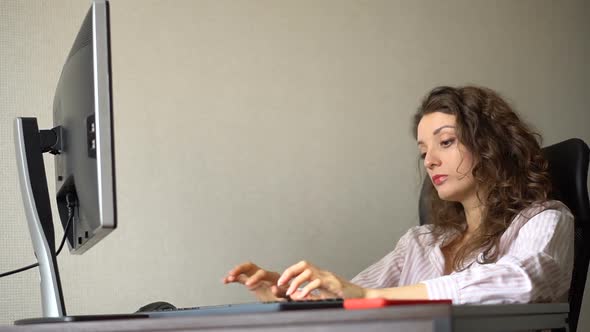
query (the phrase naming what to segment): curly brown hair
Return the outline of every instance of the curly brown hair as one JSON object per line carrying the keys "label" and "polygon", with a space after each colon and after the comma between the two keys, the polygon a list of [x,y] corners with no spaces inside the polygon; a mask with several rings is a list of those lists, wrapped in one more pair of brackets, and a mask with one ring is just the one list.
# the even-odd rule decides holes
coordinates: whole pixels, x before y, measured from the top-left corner
{"label": "curly brown hair", "polygon": [[[469,267],[464,264],[467,258],[481,250],[483,254],[477,261],[482,264],[492,263],[497,260],[497,248],[501,236],[508,227],[515,216],[528,206],[546,201],[551,187],[547,162],[542,155],[540,146],[541,136],[530,129],[519,117],[507,102],[496,92],[487,88],[474,86],[456,87],[441,86],[433,89],[425,98],[414,117],[413,132],[416,139],[418,125],[422,117],[430,113],[440,112],[456,116],[457,139],[474,155],[474,166],[472,172],[478,193],[485,193],[485,197],[478,197],[483,205],[482,221],[476,233],[459,250],[455,256],[452,265],[454,270],[459,271]],[[426,192],[430,193],[429,218],[433,225],[432,232],[436,239],[450,231],[463,232],[467,223],[462,203],[442,200],[430,181],[426,181]]]}

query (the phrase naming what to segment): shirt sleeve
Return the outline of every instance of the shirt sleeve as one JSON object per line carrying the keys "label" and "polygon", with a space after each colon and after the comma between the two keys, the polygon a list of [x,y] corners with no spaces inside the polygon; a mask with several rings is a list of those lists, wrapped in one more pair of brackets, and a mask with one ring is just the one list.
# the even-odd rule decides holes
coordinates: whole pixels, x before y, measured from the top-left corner
{"label": "shirt sleeve", "polygon": [[477,303],[482,304],[508,303],[551,302],[559,301],[569,290],[573,265],[573,254],[574,226],[572,214],[566,210],[551,210],[544,211],[530,218],[519,231],[516,238],[505,254],[496,263],[486,264],[474,263],[474,266],[460,272],[422,282],[427,288],[429,299],[452,299],[455,304]]}
{"label": "shirt sleeve", "polygon": [[412,228],[401,237],[393,251],[392,251],[384,257],[361,272],[351,280],[352,283],[365,288],[379,288],[394,287],[398,286],[402,269],[405,261],[409,240],[411,236]]}

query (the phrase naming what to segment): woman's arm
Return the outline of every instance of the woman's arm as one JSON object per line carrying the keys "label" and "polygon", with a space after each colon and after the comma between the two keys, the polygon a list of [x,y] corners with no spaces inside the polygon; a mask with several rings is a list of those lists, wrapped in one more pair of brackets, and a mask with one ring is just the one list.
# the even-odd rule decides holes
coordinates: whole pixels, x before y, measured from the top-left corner
{"label": "woman's arm", "polygon": [[[544,301],[557,301],[559,296],[566,294],[570,283],[573,261],[573,216],[566,210],[546,210],[533,217],[518,231],[518,235],[505,254],[495,263],[474,266],[463,271],[425,281],[414,285],[390,288],[380,287],[369,287],[349,282],[327,271],[321,270],[307,262],[300,262],[284,271],[277,284],[282,287],[291,281],[287,294],[294,294],[294,298],[305,298],[315,289],[326,297],[410,299],[451,299],[455,304],[476,303],[520,303]],[[385,275],[378,270],[374,275],[378,276],[377,280],[381,280]],[[303,288],[298,289],[304,282],[309,282]]]}
{"label": "woman's arm", "polygon": [[429,299],[427,289],[425,284],[416,284],[414,285],[405,286],[399,287],[389,288],[373,289],[369,288],[364,290],[364,298],[376,298],[399,299]]}
{"label": "woman's arm", "polygon": [[557,297],[567,292],[570,282],[572,266],[573,221],[570,213],[565,210],[546,210],[531,218],[520,230],[517,237],[506,254],[496,263],[475,266],[466,270],[405,287],[365,289],[363,295],[367,298],[412,299],[452,299],[454,303],[488,303],[513,302],[556,301]]}
{"label": "woman's arm", "polygon": [[455,304],[477,303],[481,304],[506,303],[554,302],[567,293],[570,284],[573,265],[573,217],[567,209],[559,210],[544,210],[530,219],[518,231],[518,235],[505,254],[495,263],[481,265],[476,263],[471,268],[445,276],[420,282],[426,286],[429,299],[452,299]]}

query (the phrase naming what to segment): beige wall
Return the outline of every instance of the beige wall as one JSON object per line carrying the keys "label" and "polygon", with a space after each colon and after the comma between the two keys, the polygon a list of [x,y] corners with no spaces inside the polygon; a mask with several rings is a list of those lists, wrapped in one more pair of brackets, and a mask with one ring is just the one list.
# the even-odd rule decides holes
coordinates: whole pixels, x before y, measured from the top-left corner
{"label": "beige wall", "polygon": [[[113,0],[111,4],[113,88],[120,228],[83,256],[64,254],[59,258],[67,306],[71,314],[130,312],[151,301],[168,300],[178,307],[253,300],[238,286],[221,286],[220,279],[231,266],[248,258],[275,270],[305,258],[348,278],[392,249],[400,235],[417,222],[418,155],[410,131],[410,118],[424,93],[436,85],[482,84],[498,90],[545,136],[545,145],[574,136],[590,142],[588,105],[590,44],[587,1],[405,1],[177,1]],[[12,139],[12,121],[15,116],[38,116],[42,127],[50,127],[53,94],[60,70],[89,3],[77,0],[35,1],[1,0],[0,5],[0,170],[2,186],[0,193],[0,272],[34,262],[18,187]],[[40,314],[38,272],[34,270],[0,280],[0,324]],[[53,174],[52,159],[46,158],[48,173]],[[583,317],[581,326],[590,326]]]}

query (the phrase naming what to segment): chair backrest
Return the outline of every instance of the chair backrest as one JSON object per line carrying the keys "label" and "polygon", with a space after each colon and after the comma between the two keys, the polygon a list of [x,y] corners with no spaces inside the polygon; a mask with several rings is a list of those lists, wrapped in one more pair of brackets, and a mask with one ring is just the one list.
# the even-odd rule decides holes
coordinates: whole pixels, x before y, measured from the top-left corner
{"label": "chair backrest", "polygon": [[560,200],[570,208],[575,218],[574,265],[569,296],[570,311],[569,318],[570,331],[576,331],[582,301],[590,257],[590,245],[583,244],[590,239],[590,205],[588,191],[588,170],[590,150],[584,141],[577,139],[570,139],[544,148],[543,153],[549,163],[549,168],[553,189],[552,198]]}
{"label": "chair backrest", "polygon": [[[590,258],[590,245],[584,245],[585,241],[590,241],[590,202],[588,192],[588,173],[590,149],[584,141],[574,138],[543,148],[543,153],[549,164],[549,169],[553,190],[550,198],[561,201],[569,207],[575,219],[574,265],[569,295],[570,312],[569,317],[570,332],[576,331]],[[420,195],[419,208],[420,225],[428,223],[428,200],[430,187],[427,183],[429,179],[425,179]]]}

